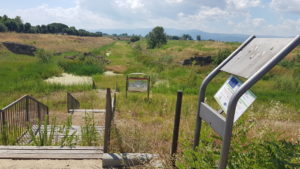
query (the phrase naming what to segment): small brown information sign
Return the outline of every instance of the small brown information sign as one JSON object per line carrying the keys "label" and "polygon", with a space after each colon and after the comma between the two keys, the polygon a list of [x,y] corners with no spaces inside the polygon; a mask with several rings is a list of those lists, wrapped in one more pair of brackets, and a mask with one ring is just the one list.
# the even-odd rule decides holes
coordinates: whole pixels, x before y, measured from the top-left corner
{"label": "small brown information sign", "polygon": [[130,73],[132,74],[128,74],[126,78],[126,98],[128,92],[147,92],[147,96],[149,100],[150,84],[150,76],[143,73]]}

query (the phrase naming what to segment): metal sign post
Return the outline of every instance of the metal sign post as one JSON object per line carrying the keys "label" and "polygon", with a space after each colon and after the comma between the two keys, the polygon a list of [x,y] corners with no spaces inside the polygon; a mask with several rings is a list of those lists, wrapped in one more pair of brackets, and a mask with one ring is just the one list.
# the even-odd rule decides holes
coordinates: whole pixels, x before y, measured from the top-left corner
{"label": "metal sign post", "polygon": [[128,74],[126,78],[126,97],[127,99],[128,92],[147,92],[147,97],[149,101],[150,87],[150,76],[143,73],[130,73],[132,74]]}
{"label": "metal sign post", "polygon": [[[196,126],[194,136],[194,143],[193,147],[194,149],[199,145],[201,126],[202,120],[208,123],[222,138],[222,143],[221,158],[219,162],[219,169],[225,169],[227,165],[233,126],[235,113],[237,104],[241,96],[245,93],[259,80],[277,64],[281,60],[298,45],[300,44],[300,37],[299,35],[294,38],[256,38],[255,36],[251,36],[237,49],[210,73],[203,81],[200,87],[197,116],[196,117]],[[230,98],[227,109],[227,114],[226,118],[219,113],[204,102],[206,90],[206,88],[210,82],[220,71],[227,72],[231,74],[243,77],[247,79],[240,87]]]}

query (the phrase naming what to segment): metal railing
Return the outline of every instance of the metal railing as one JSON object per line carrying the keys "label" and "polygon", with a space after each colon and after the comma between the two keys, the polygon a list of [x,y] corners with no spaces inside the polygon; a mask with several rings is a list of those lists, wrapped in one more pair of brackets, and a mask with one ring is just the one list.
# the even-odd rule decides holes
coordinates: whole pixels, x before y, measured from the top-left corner
{"label": "metal railing", "polygon": [[45,120],[45,116],[48,115],[49,111],[48,107],[34,98],[28,95],[25,95],[5,107],[1,110],[0,111],[0,131],[3,131],[5,127],[8,132],[14,132],[19,136],[20,136],[27,131],[28,124],[30,124],[34,125],[38,123],[38,121],[42,122]]}
{"label": "metal railing", "polygon": [[68,92],[67,93],[67,112],[69,113],[73,113],[74,111],[74,109],[79,109],[80,107],[80,102],[73,96]]}

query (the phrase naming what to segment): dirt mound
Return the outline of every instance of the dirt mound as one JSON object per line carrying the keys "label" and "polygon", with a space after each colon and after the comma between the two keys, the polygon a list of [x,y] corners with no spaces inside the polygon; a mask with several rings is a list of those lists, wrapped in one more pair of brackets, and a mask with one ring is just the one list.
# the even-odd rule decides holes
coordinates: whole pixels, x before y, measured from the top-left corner
{"label": "dirt mound", "polygon": [[22,44],[13,42],[3,42],[3,45],[9,50],[14,53],[18,54],[22,54],[29,55],[33,56],[35,51],[37,50],[37,48],[33,46],[29,45]]}

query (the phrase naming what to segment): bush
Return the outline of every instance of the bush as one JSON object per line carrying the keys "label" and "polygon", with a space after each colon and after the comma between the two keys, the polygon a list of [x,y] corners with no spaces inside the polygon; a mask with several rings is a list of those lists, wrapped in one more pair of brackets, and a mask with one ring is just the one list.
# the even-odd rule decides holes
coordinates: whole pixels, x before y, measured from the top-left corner
{"label": "bush", "polygon": [[140,40],[140,37],[138,36],[134,36],[136,35],[132,36],[131,35],[130,42],[135,42]]}
{"label": "bush", "polygon": [[42,49],[38,49],[35,53],[35,57],[36,55],[40,60],[42,63],[48,63],[50,61],[52,53],[51,55],[51,53],[46,51]]}
{"label": "bush", "polygon": [[219,50],[217,56],[214,58],[214,62],[215,64],[219,64],[229,56],[232,52],[228,49],[222,49],[224,50]]}

